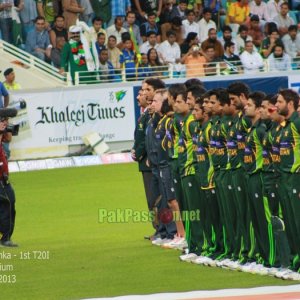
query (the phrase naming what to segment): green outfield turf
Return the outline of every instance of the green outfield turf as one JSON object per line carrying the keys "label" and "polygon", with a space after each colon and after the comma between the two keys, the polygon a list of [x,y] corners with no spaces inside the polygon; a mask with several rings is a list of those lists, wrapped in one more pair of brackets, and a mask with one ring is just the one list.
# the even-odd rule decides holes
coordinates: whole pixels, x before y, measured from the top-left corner
{"label": "green outfield turf", "polygon": [[[21,246],[15,249],[0,248],[1,255],[11,253],[11,259],[2,257],[0,270],[11,265],[14,270],[0,271],[2,278],[15,275],[17,281],[13,283],[1,283],[0,299],[75,299],[132,294],[143,294],[164,292],[251,287],[267,285],[285,285],[293,283],[268,277],[188,264],[178,261],[179,252],[175,250],[164,250],[143,239],[143,235],[152,233],[151,225],[147,222],[141,222],[99,223],[98,213],[99,209],[115,210],[131,208],[138,211],[146,210],[146,204],[141,177],[137,170],[137,164],[114,165],[10,174],[17,197],[17,217],[16,228],[13,240]],[[44,259],[38,259],[41,253],[33,251],[44,251]]]}

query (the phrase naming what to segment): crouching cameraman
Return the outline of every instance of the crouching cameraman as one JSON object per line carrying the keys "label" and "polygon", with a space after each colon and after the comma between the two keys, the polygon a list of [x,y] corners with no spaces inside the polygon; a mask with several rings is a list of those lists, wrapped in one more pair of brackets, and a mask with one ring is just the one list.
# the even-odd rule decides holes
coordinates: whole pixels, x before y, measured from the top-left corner
{"label": "crouching cameraman", "polygon": [[3,146],[3,142],[9,142],[11,138],[11,133],[7,132],[8,120],[9,117],[14,117],[18,112],[14,109],[9,109],[5,108],[0,110],[0,246],[11,247],[15,247],[19,246],[10,240],[14,230],[16,212],[15,209],[15,194],[13,189],[9,181],[8,163],[6,155]]}

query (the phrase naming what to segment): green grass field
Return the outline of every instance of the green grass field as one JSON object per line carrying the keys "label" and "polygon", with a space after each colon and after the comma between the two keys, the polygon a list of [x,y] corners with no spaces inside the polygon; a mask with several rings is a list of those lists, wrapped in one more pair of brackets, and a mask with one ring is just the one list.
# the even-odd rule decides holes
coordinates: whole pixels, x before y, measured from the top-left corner
{"label": "green grass field", "polygon": [[[151,245],[149,241],[143,239],[143,235],[152,233],[151,224],[147,222],[109,223],[98,223],[98,211],[101,207],[109,210],[130,208],[141,211],[146,209],[146,204],[141,177],[137,170],[137,164],[115,165],[54,170],[11,174],[11,181],[17,194],[17,217],[16,228],[13,240],[21,246],[15,249],[0,248],[0,252],[11,253],[13,258],[0,260],[1,265],[13,265],[13,271],[1,271],[0,275],[16,275],[17,283],[1,283],[0,299],[77,299],[109,296],[197,290],[252,287],[268,285],[287,285],[292,283],[274,278],[188,264],[178,261],[179,252],[174,250],[166,250]],[[49,251],[49,259],[41,260],[33,258],[34,251]],[[20,259],[28,253],[31,259]]]}

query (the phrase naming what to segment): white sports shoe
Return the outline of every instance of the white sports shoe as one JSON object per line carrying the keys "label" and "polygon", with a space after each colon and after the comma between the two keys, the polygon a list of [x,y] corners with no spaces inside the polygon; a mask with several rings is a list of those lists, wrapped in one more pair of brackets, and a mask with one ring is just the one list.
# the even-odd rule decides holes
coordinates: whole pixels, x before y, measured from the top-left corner
{"label": "white sports shoe", "polygon": [[197,257],[194,261],[193,259],[192,263],[199,264],[199,265],[204,264],[204,263],[209,261],[210,259],[208,257],[202,256]]}
{"label": "white sports shoe", "polygon": [[152,241],[153,246],[154,245],[159,246],[166,242],[167,241],[172,241],[165,238],[164,239],[158,238]]}
{"label": "white sports shoe", "polygon": [[275,272],[275,277],[278,278],[283,278],[284,274],[285,276],[287,275],[293,272],[293,271],[289,269],[283,269],[285,268],[281,269],[276,273]]}
{"label": "white sports shoe", "polygon": [[222,260],[216,261],[216,266],[219,267],[227,267],[227,264],[231,262],[231,260],[227,258],[228,259],[224,259]]}
{"label": "white sports shoe", "polygon": [[257,265],[256,262],[249,262],[245,264],[246,265],[241,266],[241,271],[246,272],[250,272],[253,267]]}
{"label": "white sports shoe", "polygon": [[227,266],[229,269],[233,270],[237,270],[240,265],[241,264],[237,261],[232,261],[228,263]]}
{"label": "white sports shoe", "polygon": [[199,257],[194,253],[190,253],[188,254],[187,254],[179,256],[179,258],[181,261],[190,262],[193,260],[194,260]]}
{"label": "white sports shoe", "polygon": [[186,240],[183,238],[174,238],[171,242],[167,243],[163,243],[161,246],[164,248],[175,249],[182,250],[188,247]]}
{"label": "white sports shoe", "polygon": [[282,279],[287,280],[296,280],[296,281],[300,280],[300,274],[297,272],[289,272],[291,273],[287,273],[281,277]]}

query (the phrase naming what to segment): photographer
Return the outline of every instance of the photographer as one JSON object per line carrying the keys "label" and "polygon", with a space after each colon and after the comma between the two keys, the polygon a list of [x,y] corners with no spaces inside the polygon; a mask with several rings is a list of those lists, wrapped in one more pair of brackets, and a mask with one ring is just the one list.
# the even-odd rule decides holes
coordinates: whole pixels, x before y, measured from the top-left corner
{"label": "photographer", "polygon": [[4,151],[3,144],[4,142],[8,142],[11,138],[11,132],[6,132],[8,124],[8,118],[16,115],[17,113],[16,109],[0,109],[0,139],[1,143],[0,148],[0,246],[11,247],[16,247],[19,245],[12,243],[11,238],[14,230],[16,210],[15,209],[15,194],[13,189],[9,181],[8,174],[8,162]]}

